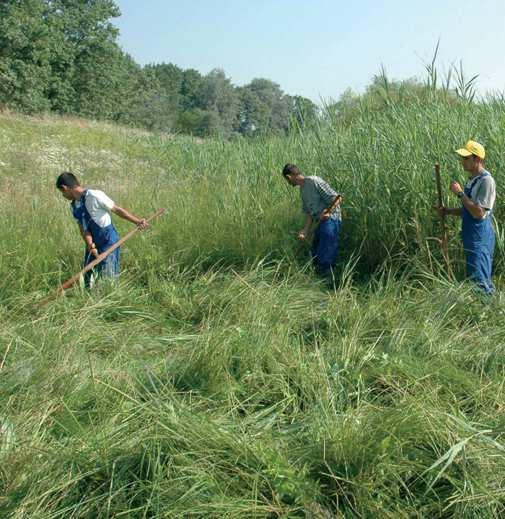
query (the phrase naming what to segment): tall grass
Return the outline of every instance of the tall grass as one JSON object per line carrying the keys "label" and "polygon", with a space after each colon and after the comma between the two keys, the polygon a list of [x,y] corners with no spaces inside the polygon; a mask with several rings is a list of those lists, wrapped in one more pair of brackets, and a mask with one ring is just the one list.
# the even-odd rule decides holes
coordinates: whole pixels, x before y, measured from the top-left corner
{"label": "tall grass", "polygon": [[[504,392],[505,301],[499,296],[484,301],[467,285],[446,280],[434,236],[439,232],[431,208],[436,199],[432,163],[441,162],[446,186],[450,178],[464,179],[451,151],[472,136],[487,145],[488,165],[500,184],[505,110],[501,101],[477,104],[445,97],[387,98],[378,107],[361,103],[351,125],[334,119],[314,133],[254,141],[203,141],[137,132],[91,122],[2,116],[0,120],[1,164],[0,359],[0,515],[13,518],[126,517],[499,517],[504,515]],[[55,176],[70,168],[87,184],[106,190],[118,204],[145,215],[164,205],[168,214],[123,248],[123,274],[118,284],[101,283],[92,293],[75,288],[66,296],[41,305],[41,299],[79,268],[82,246],[66,204],[54,187]],[[305,253],[294,241],[300,219],[298,194],[284,183],[279,172],[285,162],[296,162],[306,174],[320,174],[345,195],[341,268],[334,287],[313,279]],[[499,287],[503,268],[502,210],[499,203],[495,215],[498,231],[496,273]],[[461,252],[455,221],[452,227],[451,258],[461,280]]]}
{"label": "tall grass", "polygon": [[[3,166],[1,207],[5,222],[0,231],[2,242],[9,253],[2,260],[2,272],[19,283],[27,283],[34,288],[46,287],[59,277],[63,259],[66,273],[76,269],[78,261],[75,251],[78,241],[65,204],[53,186],[55,176],[65,168],[74,170],[86,183],[106,190],[115,200],[139,213],[147,214],[161,204],[168,208],[168,216],[149,241],[157,244],[154,249],[146,244],[136,248],[134,257],[125,253],[126,266],[143,270],[150,255],[161,252],[165,258],[177,255],[182,263],[192,263],[200,257],[206,257],[209,265],[221,260],[237,266],[250,264],[251,260],[267,257],[276,260],[293,257],[293,231],[299,218],[297,193],[282,182],[280,170],[285,162],[296,162],[306,174],[320,174],[344,195],[344,232],[343,261],[359,253],[358,273],[368,273],[395,257],[405,260],[416,257],[429,265],[431,256],[440,257],[433,239],[439,232],[432,208],[436,200],[433,163],[441,162],[444,187],[454,178],[463,181],[465,177],[452,151],[471,136],[486,144],[488,169],[498,177],[504,166],[501,149],[505,119],[504,104],[499,102],[475,104],[440,98],[413,98],[376,106],[360,105],[351,125],[342,128],[337,121],[317,132],[255,142],[241,141],[227,142],[195,140],[115,130],[106,126],[74,127],[54,121],[2,119]],[[500,274],[503,264],[502,211],[499,203],[495,213],[499,234],[495,271]],[[451,256],[456,264],[462,262],[457,223],[455,219],[452,228]],[[446,190],[446,203],[455,203]],[[38,236],[45,240],[41,251]]]}

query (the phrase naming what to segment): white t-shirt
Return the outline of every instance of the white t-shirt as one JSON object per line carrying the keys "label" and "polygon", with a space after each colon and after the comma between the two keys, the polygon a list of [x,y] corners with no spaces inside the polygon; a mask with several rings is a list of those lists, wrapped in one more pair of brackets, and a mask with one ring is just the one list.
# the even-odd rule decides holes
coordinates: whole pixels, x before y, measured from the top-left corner
{"label": "white t-shirt", "polygon": [[[85,198],[85,205],[88,212],[93,221],[100,227],[106,227],[111,224],[111,219],[110,212],[115,204],[103,191],[88,189]],[[76,201],[74,205],[78,208],[82,201]]]}

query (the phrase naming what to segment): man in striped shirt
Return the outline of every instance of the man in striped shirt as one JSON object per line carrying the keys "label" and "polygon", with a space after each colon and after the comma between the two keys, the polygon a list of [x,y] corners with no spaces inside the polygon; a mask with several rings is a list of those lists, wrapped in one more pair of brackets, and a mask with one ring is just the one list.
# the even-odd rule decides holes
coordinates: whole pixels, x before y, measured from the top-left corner
{"label": "man in striped shirt", "polygon": [[317,272],[324,275],[331,274],[336,262],[338,252],[341,223],[341,214],[340,207],[341,195],[337,193],[323,180],[317,176],[304,176],[294,164],[286,164],[283,169],[283,175],[289,184],[294,187],[299,186],[302,203],[302,211],[305,216],[304,227],[298,234],[298,238],[303,241],[306,239],[313,221],[317,221],[318,225],[315,231],[311,251],[314,264]]}

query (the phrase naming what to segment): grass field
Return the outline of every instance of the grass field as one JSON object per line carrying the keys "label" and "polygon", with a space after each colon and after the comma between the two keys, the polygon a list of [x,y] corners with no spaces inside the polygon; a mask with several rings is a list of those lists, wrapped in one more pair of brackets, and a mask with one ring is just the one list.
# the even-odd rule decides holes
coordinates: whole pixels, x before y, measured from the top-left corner
{"label": "grass field", "polygon": [[[485,301],[464,282],[457,220],[450,224],[450,256],[458,282],[448,282],[435,238],[440,232],[431,208],[436,200],[433,163],[441,162],[445,188],[451,178],[465,180],[452,151],[472,136],[486,145],[488,167],[497,180],[495,282],[502,288],[505,257],[500,183],[505,166],[505,105],[497,100],[479,104],[415,97],[407,101],[386,99],[380,110],[361,105],[351,122],[330,121],[317,131],[255,141],[199,141],[184,137],[152,134],[89,121],[0,115],[0,244],[0,516],[16,518],[307,517],[502,517],[505,513],[505,301],[499,294]],[[42,300],[79,269],[83,247],[65,201],[54,187],[55,177],[70,168],[88,185],[103,189],[119,204],[143,216],[165,206],[168,213],[122,248],[123,273],[118,284],[101,283],[92,293],[78,288],[45,304]],[[284,182],[279,171],[286,162],[294,162],[307,174],[319,174],[344,194],[343,246],[336,283],[332,287],[312,276],[306,250],[294,240],[301,223],[298,193]],[[130,228],[122,221],[117,224],[122,235]]]}

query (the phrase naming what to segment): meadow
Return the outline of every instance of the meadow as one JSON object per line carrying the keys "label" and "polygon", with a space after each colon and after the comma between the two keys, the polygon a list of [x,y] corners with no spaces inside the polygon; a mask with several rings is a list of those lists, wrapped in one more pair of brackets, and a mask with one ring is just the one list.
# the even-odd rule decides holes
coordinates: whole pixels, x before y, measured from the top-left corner
{"label": "meadow", "polygon": [[[463,261],[457,221],[450,222],[450,260],[457,281],[448,280],[436,238],[441,232],[431,206],[436,202],[433,164],[440,161],[446,201],[450,179],[465,180],[453,150],[472,137],[486,144],[487,166],[497,180],[495,283],[503,289],[505,246],[500,184],[505,165],[505,102],[495,99],[477,103],[436,95],[388,97],[387,91],[380,106],[359,105],[350,121],[330,117],[318,129],[262,139],[205,140],[139,131],[86,120],[0,114],[0,437],[0,516],[16,518],[131,518],[418,517],[497,518],[505,515],[505,302],[500,293],[486,300],[463,281]],[[91,293],[77,286],[62,297],[44,301],[67,278],[79,270],[83,247],[66,202],[54,187],[56,175],[69,168],[87,185],[104,190],[120,205],[144,216],[163,206],[168,212],[122,248],[123,273],[118,284],[100,283]],[[309,268],[307,248],[295,242],[302,218],[297,192],[283,181],[280,170],[286,162],[296,163],[305,174],[319,174],[344,195],[343,242],[335,283],[318,280]],[[123,235],[129,224],[116,221]]]}

